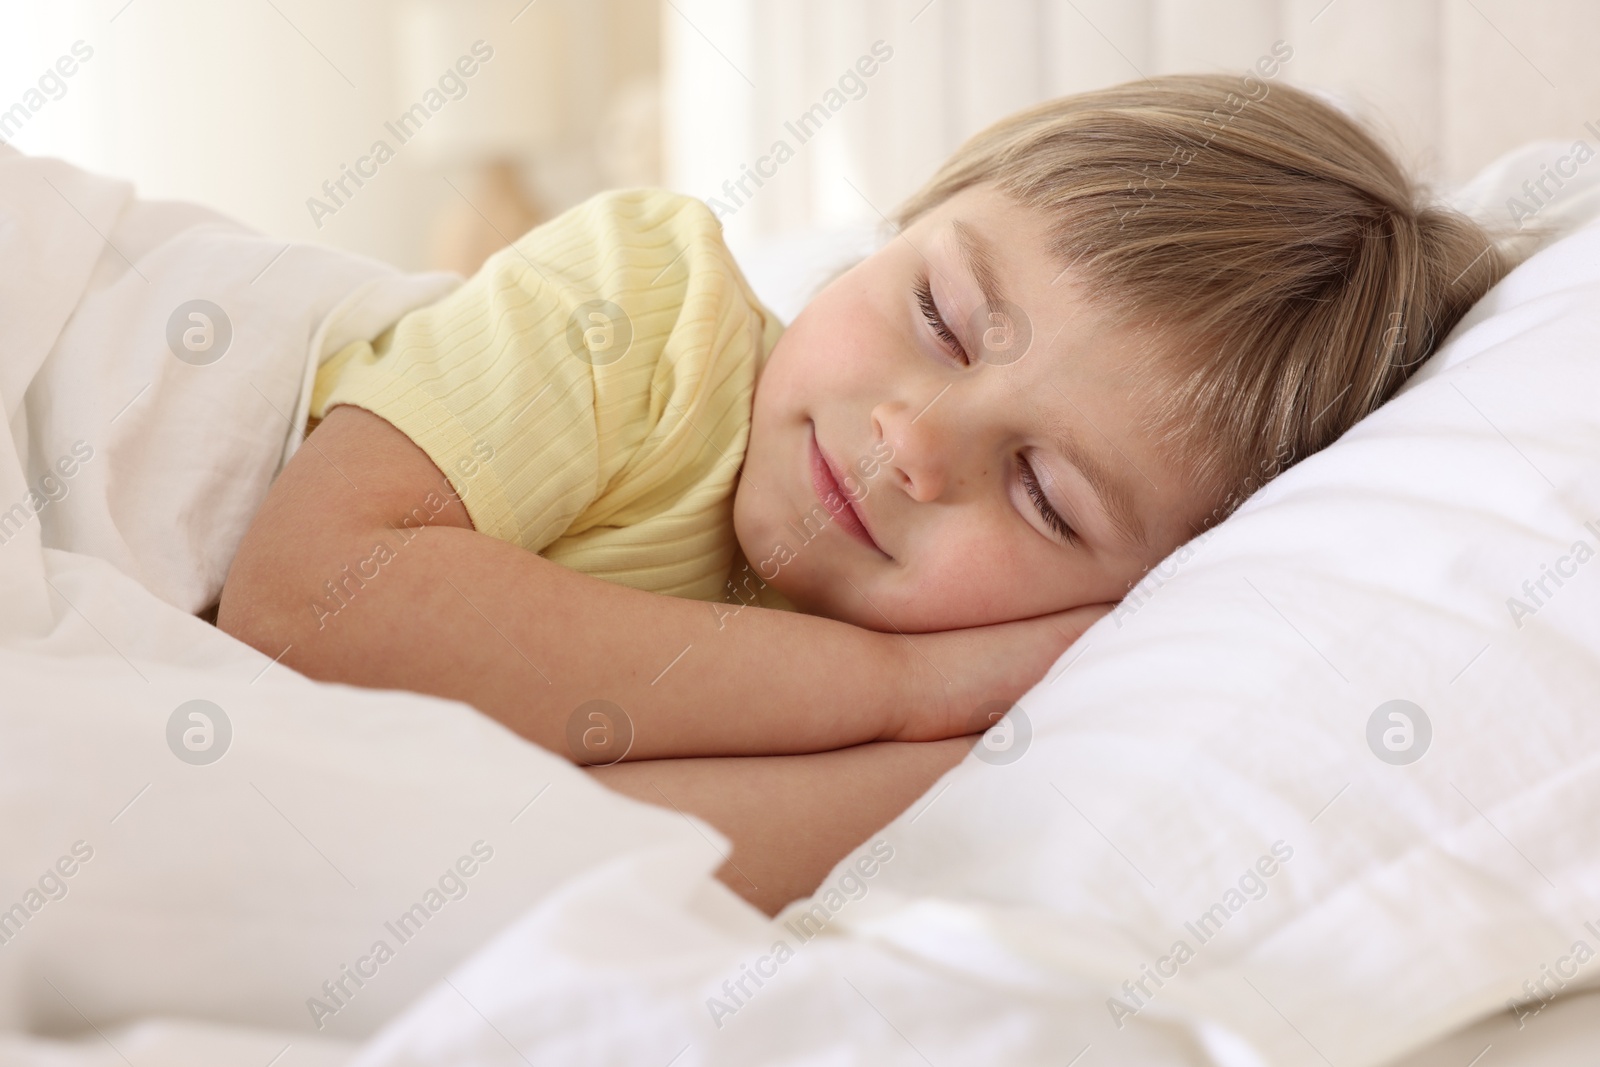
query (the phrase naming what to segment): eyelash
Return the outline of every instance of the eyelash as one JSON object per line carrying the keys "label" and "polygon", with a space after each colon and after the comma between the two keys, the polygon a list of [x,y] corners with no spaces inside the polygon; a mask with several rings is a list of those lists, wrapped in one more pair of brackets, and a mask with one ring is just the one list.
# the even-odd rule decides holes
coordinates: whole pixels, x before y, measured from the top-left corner
{"label": "eyelash", "polygon": [[957,338],[950,329],[939,312],[931,292],[931,281],[927,273],[922,273],[915,286],[915,294],[925,319],[933,330],[960,358],[963,365],[970,365],[970,360]]}
{"label": "eyelash", "polygon": [[[1052,507],[1043,491],[1031,466],[1020,453],[1016,458],[1021,480],[1027,493],[1047,525],[1060,537],[1070,545],[1075,546],[1080,542],[1076,532]],[[914,288],[917,301],[929,326],[961,359],[963,365],[970,365],[970,361],[960,343],[943,319],[932,296],[930,278],[925,272],[918,279]]]}
{"label": "eyelash", "polygon": [[1031,466],[1024,457],[1019,454],[1017,458],[1019,473],[1025,489],[1047,524],[1070,545],[1075,546],[1079,544],[1078,536],[1071,526],[1060,516],[1050,504],[1041,487]]}

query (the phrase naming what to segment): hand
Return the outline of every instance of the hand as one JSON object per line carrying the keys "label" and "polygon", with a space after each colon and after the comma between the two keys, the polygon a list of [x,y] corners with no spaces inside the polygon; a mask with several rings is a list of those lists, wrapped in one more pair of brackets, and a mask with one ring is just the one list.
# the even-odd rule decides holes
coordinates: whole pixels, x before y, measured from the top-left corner
{"label": "hand", "polygon": [[[1006,709],[1042,679],[1057,660],[1095,622],[1111,611],[1114,604],[1102,603],[1016,621],[955,630],[909,635],[901,643],[909,686],[897,731],[888,739],[903,741],[937,740],[980,732],[995,720],[988,712]],[[1007,708],[986,708],[991,702],[1003,702]]]}

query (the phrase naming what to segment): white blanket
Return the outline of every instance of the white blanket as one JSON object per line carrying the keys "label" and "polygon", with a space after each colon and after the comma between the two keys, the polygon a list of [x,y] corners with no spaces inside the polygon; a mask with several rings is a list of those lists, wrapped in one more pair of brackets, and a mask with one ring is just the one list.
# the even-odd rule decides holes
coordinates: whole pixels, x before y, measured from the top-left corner
{"label": "white blanket", "polygon": [[[8,146],[0,150],[0,187],[4,193],[4,277],[6,356],[0,375],[10,438],[0,500],[0,536],[17,556],[40,543],[106,560],[184,611],[197,611],[215,601],[234,551],[277,468],[293,425],[303,424],[315,359],[392,322],[405,310],[440,297],[459,279],[447,274],[406,276],[383,264],[319,247],[272,241],[196,204],[138,201],[127,184],[95,177],[56,161],[26,158]],[[24,604],[49,612],[36,586],[17,590]],[[0,624],[19,634],[38,624],[15,612]],[[6,566],[7,580],[21,580],[22,570]],[[19,468],[24,482],[8,480]]]}
{"label": "white blanket", "polygon": [[[197,206],[138,201],[129,186],[0,146],[0,305],[7,315],[0,395],[11,433],[0,435],[0,821],[0,1030],[62,1032],[147,1017],[174,1016],[351,1039],[365,1036],[541,896],[599,865],[649,849],[706,874],[720,862],[713,830],[604,791],[575,769],[463,705],[428,697],[313,684],[190,614],[215,600],[234,550],[304,416],[313,366],[351,336],[369,336],[459,281],[455,275],[412,275],[331,249],[273,241]],[[201,299],[224,310],[232,338],[223,350],[215,311],[168,332],[175,312]],[[222,756],[211,763],[186,762],[188,730]],[[201,721],[179,708],[199,699],[214,706]],[[377,969],[362,987],[347,978],[345,968]],[[377,965],[370,957],[381,939],[394,953]]]}

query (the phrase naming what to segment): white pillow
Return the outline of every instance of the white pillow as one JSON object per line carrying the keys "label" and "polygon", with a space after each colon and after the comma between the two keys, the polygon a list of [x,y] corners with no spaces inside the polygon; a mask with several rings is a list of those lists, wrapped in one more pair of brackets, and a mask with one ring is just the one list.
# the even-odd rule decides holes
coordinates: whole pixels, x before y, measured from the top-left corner
{"label": "white pillow", "polygon": [[1503,245],[1518,256],[1525,256],[1600,217],[1600,166],[1593,166],[1595,151],[1586,141],[1541,140],[1527,143],[1506,152],[1445,198],[1450,204],[1498,229],[1515,227]]}
{"label": "white pillow", "polygon": [[884,228],[864,224],[808,230],[749,240],[728,237],[729,247],[753,291],[785,323],[791,323],[812,297],[840,272],[875,251],[886,237]]}
{"label": "white pillow", "polygon": [[[1590,225],[1540,251],[1485,296],[1402,393],[1327,449],[1281,475],[1211,534],[1179,550],[1020,702],[1032,744],[1011,764],[968,758],[926,809],[909,812],[884,832],[903,856],[844,919],[857,932],[952,968],[971,965],[951,944],[981,941],[1021,996],[1091,982],[1107,999],[1100,1025],[1083,1028],[1084,1040],[1111,1043],[1132,1018],[1192,1020],[1218,1056],[1232,1062],[1377,1064],[1514,1001],[1527,1001],[1549,967],[1565,975],[1540,997],[1600,979],[1600,959],[1577,961],[1600,948],[1600,855],[1592,846],[1600,810],[1600,480],[1600,225]],[[1175,972],[1157,986],[1146,966]],[[930,897],[954,906],[918,909]]]}

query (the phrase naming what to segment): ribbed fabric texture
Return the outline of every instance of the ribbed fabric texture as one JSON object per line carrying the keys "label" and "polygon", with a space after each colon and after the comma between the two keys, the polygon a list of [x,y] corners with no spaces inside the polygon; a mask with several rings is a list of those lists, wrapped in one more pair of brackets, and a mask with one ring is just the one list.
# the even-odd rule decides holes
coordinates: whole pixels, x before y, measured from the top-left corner
{"label": "ribbed fabric texture", "polygon": [[[475,276],[441,301],[408,314],[376,340],[349,345],[318,368],[311,410],[317,419],[338,403],[359,406],[389,421],[427,453],[457,490],[476,529],[593,576],[641,589],[702,600],[724,600],[731,566],[742,559],[732,525],[733,492],[747,445],[755,382],[783,327],[752,293],[722,239],[721,224],[701,200],[656,188],[603,192],[536,228],[490,258]],[[793,609],[771,589],[762,604]]]}

